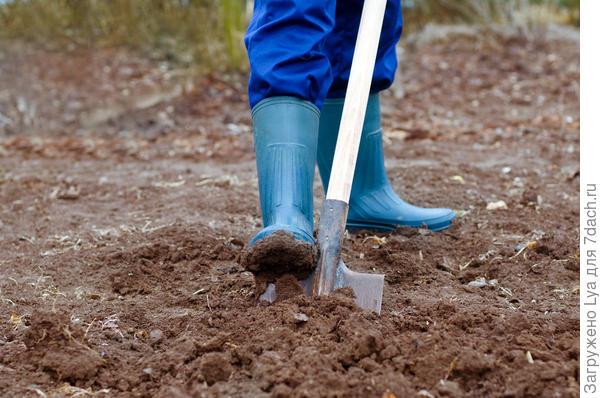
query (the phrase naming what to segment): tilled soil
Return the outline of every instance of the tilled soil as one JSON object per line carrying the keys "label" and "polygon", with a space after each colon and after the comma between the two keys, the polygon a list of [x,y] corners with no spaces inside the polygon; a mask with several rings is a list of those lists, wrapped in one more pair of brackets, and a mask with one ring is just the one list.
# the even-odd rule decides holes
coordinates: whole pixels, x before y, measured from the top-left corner
{"label": "tilled soil", "polygon": [[[476,32],[434,40],[407,40],[396,87],[383,97],[386,154],[391,181],[404,198],[420,205],[453,207],[460,216],[453,227],[442,233],[402,228],[390,234],[356,233],[345,239],[344,259],[352,269],[386,273],[382,316],[359,310],[346,290],[327,298],[305,298],[290,280],[284,298],[269,306],[255,301],[261,284],[239,264],[244,244],[261,226],[244,76],[194,78],[168,64],[157,64],[120,51],[49,53],[4,44],[0,58],[0,371],[0,396],[223,397],[578,397],[578,327],[579,41],[547,35],[525,36]],[[321,184],[316,184],[317,207],[322,197]]]}

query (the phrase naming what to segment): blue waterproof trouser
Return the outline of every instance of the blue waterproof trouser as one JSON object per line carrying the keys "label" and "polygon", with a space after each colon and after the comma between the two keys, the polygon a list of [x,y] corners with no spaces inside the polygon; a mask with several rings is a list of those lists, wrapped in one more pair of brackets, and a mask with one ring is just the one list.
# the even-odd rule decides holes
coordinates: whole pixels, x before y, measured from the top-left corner
{"label": "blue waterproof trouser", "polygon": [[[309,101],[321,108],[325,98],[342,98],[345,94],[364,0],[255,0],[254,11],[245,39],[250,62],[249,97],[251,108],[266,97],[283,96],[292,96]],[[388,0],[378,51],[371,92],[376,93],[389,87],[392,83],[397,65],[395,46],[401,35],[402,25],[401,0]]]}

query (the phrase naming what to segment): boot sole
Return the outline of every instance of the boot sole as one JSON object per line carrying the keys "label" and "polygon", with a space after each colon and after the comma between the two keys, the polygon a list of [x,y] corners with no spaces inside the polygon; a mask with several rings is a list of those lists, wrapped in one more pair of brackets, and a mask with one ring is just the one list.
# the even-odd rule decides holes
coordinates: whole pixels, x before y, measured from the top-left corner
{"label": "boot sole", "polygon": [[347,229],[351,231],[368,230],[379,232],[393,232],[396,228],[401,227],[425,228],[435,232],[438,232],[449,228],[452,224],[454,217],[450,219],[430,225],[425,224],[425,223],[417,225],[407,224],[390,224],[373,222],[363,221],[359,221],[347,220]]}

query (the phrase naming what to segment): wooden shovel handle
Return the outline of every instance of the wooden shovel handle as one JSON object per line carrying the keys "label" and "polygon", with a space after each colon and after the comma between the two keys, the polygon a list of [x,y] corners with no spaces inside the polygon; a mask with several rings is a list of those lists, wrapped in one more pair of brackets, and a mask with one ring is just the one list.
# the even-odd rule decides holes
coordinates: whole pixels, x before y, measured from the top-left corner
{"label": "wooden shovel handle", "polygon": [[365,115],[373,74],[386,5],[386,0],[365,0],[363,8],[357,40],[352,62],[347,91],[341,119],[339,131],[326,198],[349,203],[349,200]]}

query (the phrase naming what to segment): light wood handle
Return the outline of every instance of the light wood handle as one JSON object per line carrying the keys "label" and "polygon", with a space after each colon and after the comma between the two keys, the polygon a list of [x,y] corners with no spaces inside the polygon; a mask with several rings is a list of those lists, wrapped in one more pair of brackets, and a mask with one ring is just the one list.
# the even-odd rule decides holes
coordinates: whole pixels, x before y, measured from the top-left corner
{"label": "light wood handle", "polygon": [[326,199],[339,200],[349,204],[349,200],[365,115],[374,69],[380,36],[386,7],[386,0],[365,0],[362,12],[355,50],[353,57],[346,96],[342,114]]}

